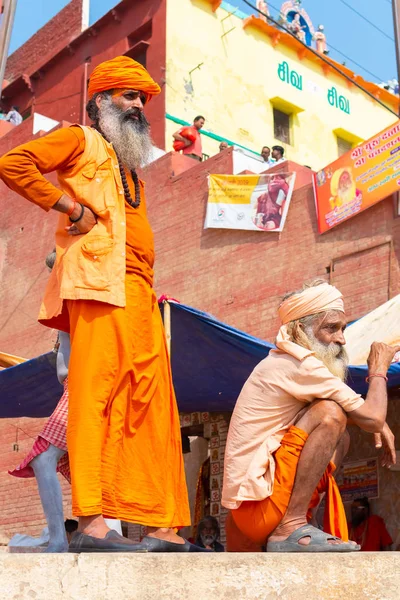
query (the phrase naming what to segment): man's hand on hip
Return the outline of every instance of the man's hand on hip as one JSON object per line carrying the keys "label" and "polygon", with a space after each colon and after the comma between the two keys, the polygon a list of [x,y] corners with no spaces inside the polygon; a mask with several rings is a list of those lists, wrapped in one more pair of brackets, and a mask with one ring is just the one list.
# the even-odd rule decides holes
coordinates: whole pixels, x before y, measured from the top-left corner
{"label": "man's hand on hip", "polygon": [[381,457],[381,466],[389,468],[396,463],[396,459],[395,440],[394,436],[386,422],[381,433],[374,434],[375,448],[380,449],[381,447],[383,451]]}
{"label": "man's hand on hip", "polygon": [[68,215],[71,220],[71,225],[66,227],[65,230],[69,235],[79,235],[87,233],[92,229],[97,222],[97,218],[91,209],[63,194],[55,204],[54,203],[53,209],[57,211]]}
{"label": "man's hand on hip", "polygon": [[[97,222],[97,219],[94,213],[87,207],[83,207],[83,214],[81,218],[76,223],[72,223],[71,225],[66,227],[65,229],[69,235],[79,235],[87,233],[92,229]],[[81,213],[82,210],[81,205],[78,204],[78,209]]]}

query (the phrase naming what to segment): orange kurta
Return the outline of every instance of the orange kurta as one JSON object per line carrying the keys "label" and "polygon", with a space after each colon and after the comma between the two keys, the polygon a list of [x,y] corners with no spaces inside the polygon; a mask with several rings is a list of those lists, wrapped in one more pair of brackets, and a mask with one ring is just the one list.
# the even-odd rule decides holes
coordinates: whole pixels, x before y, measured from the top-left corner
{"label": "orange kurta", "polygon": [[[95,300],[66,300],[68,324],[71,334],[71,355],[69,371],[70,398],[68,428],[68,448],[70,459],[72,482],[73,511],[76,516],[99,514],[156,527],[189,526],[190,520],[181,446],[179,419],[173,388],[161,316],[152,286],[154,253],[152,232],[147,219],[143,188],[140,208],[134,209],[125,203],[126,227],[126,305],[122,307]],[[58,170],[63,171],[73,168],[85,150],[85,134],[79,126],[57,131],[14,150],[0,162],[1,177],[8,186],[29,200],[48,210],[58,201],[62,193],[40,174]],[[134,198],[134,187],[129,174],[127,180]]]}

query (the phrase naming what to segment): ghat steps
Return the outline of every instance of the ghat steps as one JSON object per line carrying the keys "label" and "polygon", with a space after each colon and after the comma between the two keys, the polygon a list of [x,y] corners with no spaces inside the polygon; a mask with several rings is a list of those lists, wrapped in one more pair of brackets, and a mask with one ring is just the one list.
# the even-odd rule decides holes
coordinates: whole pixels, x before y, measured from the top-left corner
{"label": "ghat steps", "polygon": [[226,600],[400,600],[400,552],[385,553],[329,554],[212,554],[208,555],[160,554],[133,555],[125,554],[60,554],[56,555],[0,553],[0,598],[4,600]]}

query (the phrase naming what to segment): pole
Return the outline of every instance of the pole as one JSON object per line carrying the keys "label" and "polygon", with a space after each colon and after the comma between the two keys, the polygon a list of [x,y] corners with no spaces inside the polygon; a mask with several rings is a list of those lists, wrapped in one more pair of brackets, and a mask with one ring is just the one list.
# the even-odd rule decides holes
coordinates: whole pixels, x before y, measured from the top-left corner
{"label": "pole", "polygon": [[168,354],[171,361],[171,340],[172,336],[171,327],[171,318],[170,305],[168,301],[169,300],[165,300],[163,304],[164,304],[164,327],[166,338],[166,339]]}
{"label": "pole", "polygon": [[[397,67],[397,80],[400,86],[400,0],[392,0],[393,22],[395,42],[396,59]],[[395,208],[396,214],[399,214],[400,208],[400,194],[398,191],[394,196]],[[400,105],[399,107],[399,117],[400,115]]]}
{"label": "pole", "polygon": [[[400,0],[392,0],[393,21],[395,42],[396,57],[397,67],[397,80],[400,84]],[[400,106],[399,108],[399,117],[400,115]]]}
{"label": "pole", "polygon": [[17,0],[2,0],[1,4],[3,9],[1,26],[0,29],[0,96],[2,91],[4,77],[8,55],[9,46],[11,37],[17,2]]}

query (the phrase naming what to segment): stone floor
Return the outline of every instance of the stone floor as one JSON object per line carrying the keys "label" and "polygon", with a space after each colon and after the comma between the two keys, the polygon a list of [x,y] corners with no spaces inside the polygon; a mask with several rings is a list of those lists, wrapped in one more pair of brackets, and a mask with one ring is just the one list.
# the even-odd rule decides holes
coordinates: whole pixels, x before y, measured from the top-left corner
{"label": "stone floor", "polygon": [[206,600],[382,600],[400,600],[400,553],[387,553],[361,553],[353,555],[295,554],[221,554],[205,555],[153,554],[139,555],[117,554],[46,555],[42,554],[0,554],[0,596],[2,600]]}

